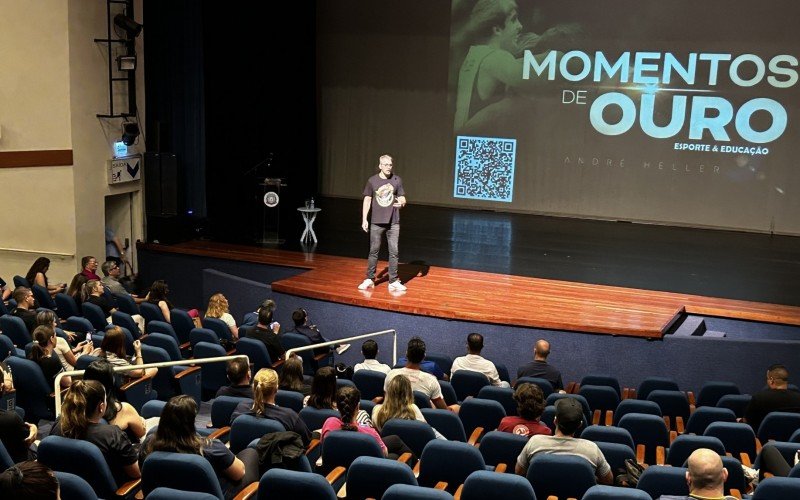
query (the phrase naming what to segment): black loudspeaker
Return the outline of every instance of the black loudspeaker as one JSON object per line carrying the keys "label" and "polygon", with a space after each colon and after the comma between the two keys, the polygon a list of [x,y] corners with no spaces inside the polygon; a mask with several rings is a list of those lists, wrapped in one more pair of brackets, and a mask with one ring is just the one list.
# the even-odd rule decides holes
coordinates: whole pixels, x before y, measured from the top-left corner
{"label": "black loudspeaker", "polygon": [[145,208],[147,216],[155,216],[166,217],[179,215],[178,166],[177,156],[172,153],[149,153],[144,153],[145,199]]}

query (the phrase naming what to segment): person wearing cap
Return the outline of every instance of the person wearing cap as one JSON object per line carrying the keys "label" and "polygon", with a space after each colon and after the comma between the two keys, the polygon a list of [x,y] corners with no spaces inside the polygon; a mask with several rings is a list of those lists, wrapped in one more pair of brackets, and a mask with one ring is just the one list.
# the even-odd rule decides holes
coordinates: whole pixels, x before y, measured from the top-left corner
{"label": "person wearing cap", "polygon": [[609,485],[613,484],[613,475],[609,465],[598,446],[592,441],[573,437],[584,421],[583,407],[576,399],[568,397],[558,400],[555,405],[556,411],[554,422],[556,427],[555,435],[551,436],[539,434],[532,436],[518,457],[515,472],[519,475],[525,476],[531,461],[536,454],[550,454],[573,455],[586,459],[592,466],[598,483]]}
{"label": "person wearing cap", "polygon": [[660,495],[659,500],[732,500],[736,497],[724,495],[724,484],[728,476],[728,471],[724,468],[720,457],[716,452],[709,449],[701,448],[694,451],[688,459],[688,468],[685,474],[690,493],[688,496]]}

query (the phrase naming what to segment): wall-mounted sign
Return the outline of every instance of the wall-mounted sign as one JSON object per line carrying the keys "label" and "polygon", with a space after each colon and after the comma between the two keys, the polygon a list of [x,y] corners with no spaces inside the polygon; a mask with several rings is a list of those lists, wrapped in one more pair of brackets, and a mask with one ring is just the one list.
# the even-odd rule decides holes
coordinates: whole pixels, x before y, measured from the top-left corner
{"label": "wall-mounted sign", "polygon": [[140,155],[127,157],[108,161],[108,184],[111,185],[135,181],[139,181],[141,177],[142,164]]}

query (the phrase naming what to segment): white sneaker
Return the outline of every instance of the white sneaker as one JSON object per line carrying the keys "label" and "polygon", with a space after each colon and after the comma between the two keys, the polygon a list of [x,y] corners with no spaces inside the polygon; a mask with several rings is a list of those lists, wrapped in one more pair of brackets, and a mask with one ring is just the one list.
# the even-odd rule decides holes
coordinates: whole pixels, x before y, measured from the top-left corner
{"label": "white sneaker", "polygon": [[352,346],[349,344],[342,344],[335,348],[337,354],[341,355],[342,354],[350,348]]}
{"label": "white sneaker", "polygon": [[359,290],[364,290],[375,287],[374,281],[371,279],[365,279],[358,287]]}
{"label": "white sneaker", "polygon": [[396,280],[388,285],[388,289],[391,291],[404,291],[408,288],[404,285],[398,280]]}

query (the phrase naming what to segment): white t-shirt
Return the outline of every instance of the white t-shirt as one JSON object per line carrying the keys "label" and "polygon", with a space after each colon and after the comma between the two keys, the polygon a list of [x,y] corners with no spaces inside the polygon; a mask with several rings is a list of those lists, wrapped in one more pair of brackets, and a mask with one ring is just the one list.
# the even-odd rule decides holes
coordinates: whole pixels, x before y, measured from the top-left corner
{"label": "white t-shirt", "polygon": [[396,376],[401,374],[407,377],[411,384],[413,390],[421,392],[427,396],[432,400],[442,398],[441,388],[436,377],[420,370],[411,369],[405,367],[390,370],[386,377],[384,385],[385,392],[390,381]]}
{"label": "white t-shirt", "polygon": [[75,368],[67,362],[65,357],[65,353],[71,350],[66,340],[61,337],[57,336],[57,343],[54,350],[65,371],[70,371]]}
{"label": "white t-shirt", "polygon": [[235,327],[236,323],[234,319],[231,314],[226,312],[226,313],[221,314],[223,315],[218,318],[227,324],[229,328],[231,327]]}
{"label": "white t-shirt", "polygon": [[391,367],[378,361],[374,359],[365,359],[363,363],[359,363],[354,366],[354,372],[361,370],[367,370],[378,371],[383,373],[388,374],[391,369]]}
{"label": "white t-shirt", "polygon": [[451,374],[461,370],[466,370],[478,372],[484,374],[489,380],[492,385],[497,386],[508,386],[500,380],[498,372],[494,364],[480,355],[468,354],[465,356],[459,357],[454,360],[451,370]]}

